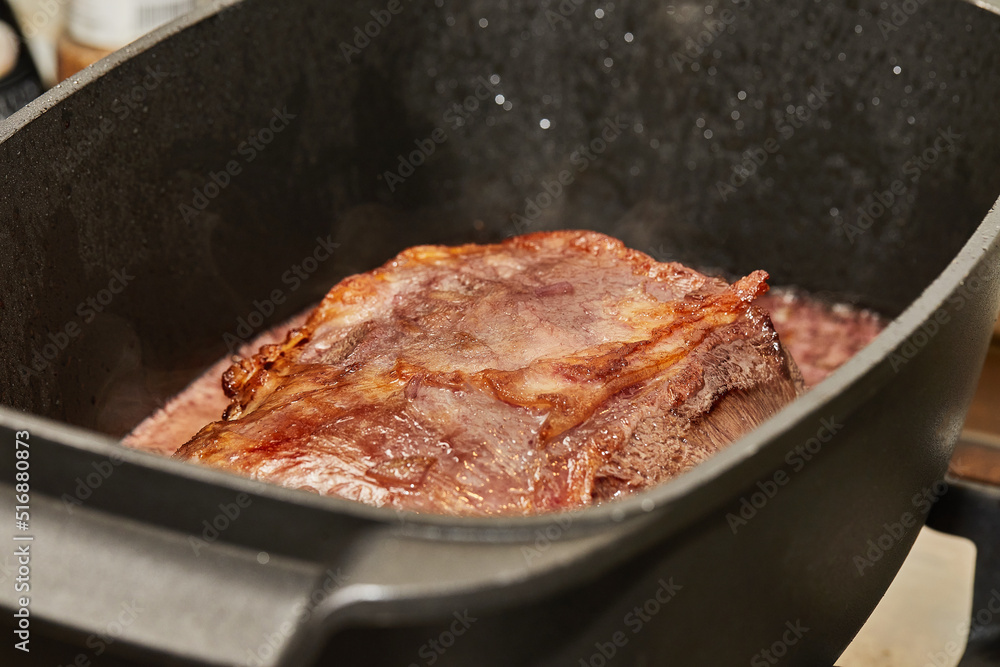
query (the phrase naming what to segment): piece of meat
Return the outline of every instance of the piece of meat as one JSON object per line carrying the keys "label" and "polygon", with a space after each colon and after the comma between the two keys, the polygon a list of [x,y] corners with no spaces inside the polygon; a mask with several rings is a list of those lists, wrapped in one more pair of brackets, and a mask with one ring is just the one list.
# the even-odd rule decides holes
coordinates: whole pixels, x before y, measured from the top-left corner
{"label": "piece of meat", "polygon": [[[231,402],[222,389],[220,378],[232,364],[231,357],[226,357],[217,362],[179,394],[170,399],[165,405],[140,424],[121,441],[124,446],[167,456],[174,454],[180,445],[188,441],[202,429],[206,423],[218,419]],[[238,350],[239,355],[251,356],[264,345],[279,343],[286,338],[289,330],[303,325],[309,313],[301,313],[281,325],[257,336]]]}
{"label": "piece of meat", "polygon": [[231,401],[223,420],[206,426],[174,455],[276,483],[376,505],[416,511],[468,515],[523,514],[581,507],[660,482],[692,467],[771,416],[801,391],[801,380],[765,313],[752,305],[768,288],[761,270],[730,285],[674,263],[661,264],[607,236],[591,232],[560,231],[513,238],[493,246],[413,247],[373,272],[347,278],[332,289],[303,326],[290,332],[286,340],[232,366],[223,377]]}

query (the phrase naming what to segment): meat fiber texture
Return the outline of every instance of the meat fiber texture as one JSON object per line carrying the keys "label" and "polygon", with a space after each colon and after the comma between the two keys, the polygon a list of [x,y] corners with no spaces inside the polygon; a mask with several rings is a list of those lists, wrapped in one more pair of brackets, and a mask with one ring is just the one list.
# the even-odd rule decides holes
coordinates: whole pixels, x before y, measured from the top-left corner
{"label": "meat fiber texture", "polygon": [[767,314],[752,304],[767,291],[767,274],[759,270],[731,285],[675,263],[660,263],[612,238],[594,232],[558,231],[516,237],[495,245],[421,246],[408,249],[379,269],[347,278],[333,288],[304,324],[288,333],[286,339],[234,364],[222,377],[230,403],[222,420],[208,425],[175,453],[175,457],[221,468],[270,482],[383,507],[455,515],[523,515],[585,507],[663,482],[697,465],[770,417],[802,391],[801,376],[782,346]]}

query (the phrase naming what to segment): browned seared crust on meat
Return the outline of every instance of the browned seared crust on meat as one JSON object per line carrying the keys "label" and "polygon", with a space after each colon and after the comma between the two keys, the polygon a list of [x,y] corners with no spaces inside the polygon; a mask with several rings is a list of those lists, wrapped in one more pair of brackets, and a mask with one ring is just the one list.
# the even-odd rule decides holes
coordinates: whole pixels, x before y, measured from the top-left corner
{"label": "browned seared crust on meat", "polygon": [[560,231],[516,237],[495,245],[414,246],[373,272],[347,278],[333,288],[303,326],[290,332],[285,340],[233,365],[224,375],[224,388],[232,400],[223,420],[206,426],[174,455],[285,485],[397,509],[456,514],[522,514],[580,507],[654,484],[683,472],[771,416],[802,389],[797,370],[782,349],[767,314],[752,305],[767,289],[765,272],[757,271],[731,285],[675,263],[660,263],[612,238],[594,232]]}

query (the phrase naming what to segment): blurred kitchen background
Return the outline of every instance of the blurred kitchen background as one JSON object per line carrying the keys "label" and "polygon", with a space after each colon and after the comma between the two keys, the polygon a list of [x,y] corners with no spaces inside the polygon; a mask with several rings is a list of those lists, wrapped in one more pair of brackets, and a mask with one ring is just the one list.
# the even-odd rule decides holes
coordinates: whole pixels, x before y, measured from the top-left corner
{"label": "blurred kitchen background", "polygon": [[204,0],[7,0],[14,10],[44,86],[48,88],[83,68],[167,22],[205,3]]}

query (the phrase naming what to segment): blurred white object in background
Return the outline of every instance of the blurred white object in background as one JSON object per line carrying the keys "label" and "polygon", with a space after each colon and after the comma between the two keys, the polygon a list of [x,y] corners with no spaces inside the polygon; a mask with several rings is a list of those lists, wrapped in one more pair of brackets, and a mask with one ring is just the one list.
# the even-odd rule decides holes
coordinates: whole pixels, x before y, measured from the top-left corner
{"label": "blurred white object in background", "polygon": [[20,43],[17,34],[12,27],[5,23],[0,22],[0,78],[4,77],[12,71],[18,62]]}
{"label": "blurred white object in background", "polygon": [[69,0],[68,31],[71,37],[81,43],[100,48],[115,50],[137,39],[148,32],[195,8],[195,0]]}
{"label": "blurred white object in background", "polygon": [[57,47],[57,76],[61,81],[116,50],[134,41],[143,35],[195,8],[196,0],[69,0],[66,29],[60,37]]}
{"label": "blurred white object in background", "polygon": [[9,0],[10,4],[17,15],[23,33],[44,85],[50,88],[56,81],[56,60],[55,56],[57,39],[63,28],[65,13],[69,0]]}
{"label": "blurred white object in background", "polygon": [[195,8],[207,0],[11,0],[45,84],[52,85],[160,26]]}

